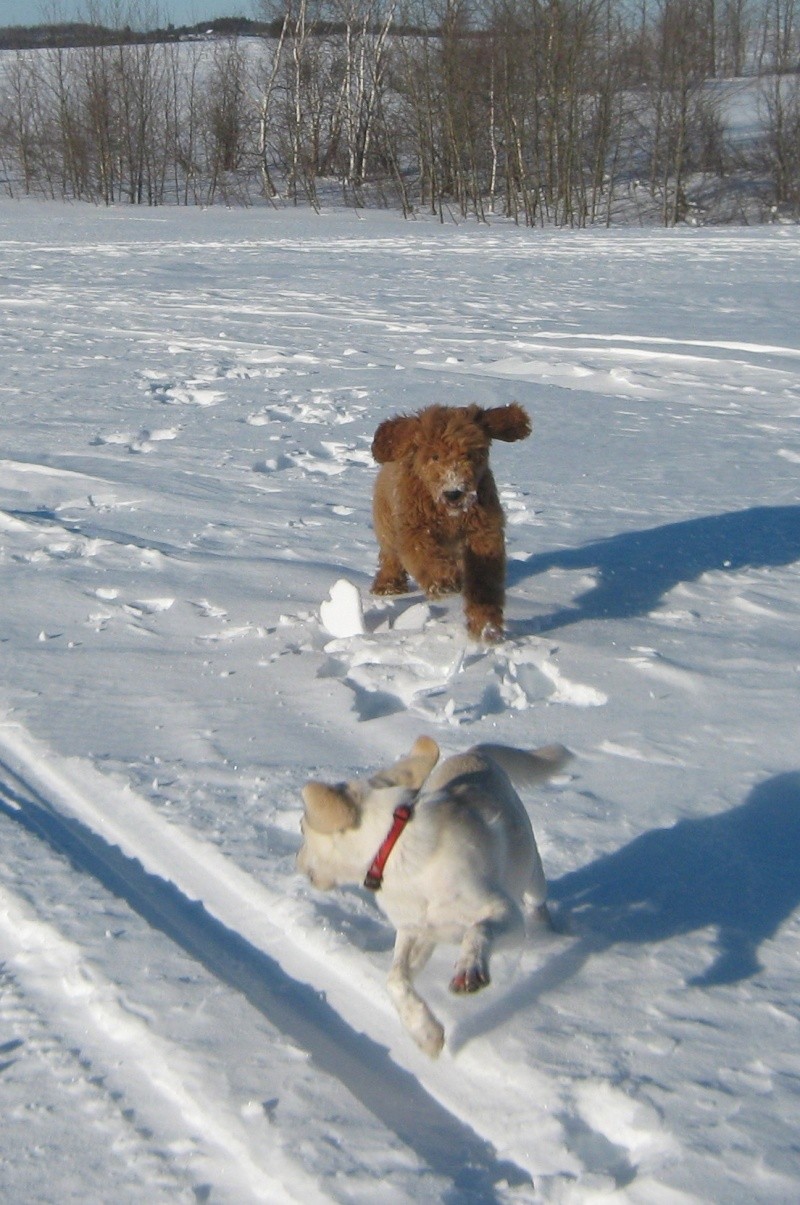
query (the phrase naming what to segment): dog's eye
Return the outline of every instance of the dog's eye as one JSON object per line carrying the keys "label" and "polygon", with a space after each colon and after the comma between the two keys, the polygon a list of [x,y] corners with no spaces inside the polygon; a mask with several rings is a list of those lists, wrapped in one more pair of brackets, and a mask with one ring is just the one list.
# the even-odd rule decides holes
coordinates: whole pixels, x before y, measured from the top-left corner
{"label": "dog's eye", "polygon": [[438,453],[432,453],[429,458],[430,462],[438,462],[440,458]]}

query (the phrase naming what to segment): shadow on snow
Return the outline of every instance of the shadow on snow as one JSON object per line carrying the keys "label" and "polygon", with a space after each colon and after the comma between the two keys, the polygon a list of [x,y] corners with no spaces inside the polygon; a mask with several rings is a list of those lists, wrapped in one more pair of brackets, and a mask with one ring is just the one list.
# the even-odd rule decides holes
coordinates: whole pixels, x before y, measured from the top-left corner
{"label": "shadow on snow", "polygon": [[509,587],[554,568],[570,570],[596,570],[599,581],[576,599],[572,605],[531,621],[509,624],[512,634],[548,631],[584,620],[629,618],[650,613],[677,584],[698,579],[703,573],[715,570],[734,572],[747,567],[756,568],[787,565],[800,560],[800,506],[769,506],[698,518],[641,531],[625,533],[578,548],[533,555],[525,561],[508,563]]}
{"label": "shadow on snow", "polygon": [[451,1039],[454,1049],[507,1021],[579,972],[589,958],[621,943],[651,945],[708,928],[716,931],[716,956],[711,964],[686,984],[703,989],[744,980],[761,970],[757,951],[800,905],[800,771],[776,776],[755,788],[742,806],[714,816],[679,821],[673,827],[648,831],[621,848],[561,877],[549,886],[556,927],[575,935],[577,940],[515,986],[486,1009],[461,1023]]}

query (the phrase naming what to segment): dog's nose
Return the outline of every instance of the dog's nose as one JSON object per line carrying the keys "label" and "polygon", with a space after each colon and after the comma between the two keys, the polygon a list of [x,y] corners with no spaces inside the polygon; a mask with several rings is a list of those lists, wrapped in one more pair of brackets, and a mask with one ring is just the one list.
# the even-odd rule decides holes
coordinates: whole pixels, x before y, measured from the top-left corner
{"label": "dog's nose", "polygon": [[444,499],[449,503],[456,503],[462,500],[464,496],[464,490],[458,488],[456,489],[450,489],[443,492]]}

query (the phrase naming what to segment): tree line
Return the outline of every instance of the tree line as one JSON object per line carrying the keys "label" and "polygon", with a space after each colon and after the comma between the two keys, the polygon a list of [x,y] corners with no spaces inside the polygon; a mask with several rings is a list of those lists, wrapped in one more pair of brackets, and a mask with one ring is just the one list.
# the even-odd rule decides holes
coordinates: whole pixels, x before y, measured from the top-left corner
{"label": "tree line", "polygon": [[130,24],[134,14],[128,13],[121,25],[107,25],[98,20],[8,26],[0,27],[0,50],[51,47],[85,46],[99,44],[117,45],[126,43],[161,42],[177,41],[211,35],[246,37],[270,37],[279,34],[283,22],[281,17],[274,17],[269,21],[256,21],[242,17],[223,17],[189,25],[141,26],[141,22]]}
{"label": "tree line", "polygon": [[[407,214],[422,209],[438,214],[504,215],[526,225],[585,225],[632,217],[671,225],[689,218],[750,222],[800,214],[800,0],[415,0],[413,9],[401,8],[399,0],[286,0],[279,10],[265,11],[269,35],[195,40],[122,39],[6,51],[0,57],[0,187],[8,194],[135,204],[320,204],[334,193],[349,205],[397,205]],[[736,137],[730,127],[732,82],[747,76],[753,138]]]}

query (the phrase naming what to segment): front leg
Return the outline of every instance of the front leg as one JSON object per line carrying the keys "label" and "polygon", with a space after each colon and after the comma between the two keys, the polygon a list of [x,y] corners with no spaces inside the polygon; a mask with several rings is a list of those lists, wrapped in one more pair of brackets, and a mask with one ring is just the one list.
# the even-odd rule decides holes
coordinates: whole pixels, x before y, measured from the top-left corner
{"label": "front leg", "polygon": [[396,939],[393,961],[387,983],[388,991],[403,1024],[414,1040],[426,1054],[434,1058],[441,1052],[444,1042],[444,1031],[442,1026],[413,987],[412,978],[428,960],[434,944],[421,938],[414,931],[399,930]]}
{"label": "front leg", "polygon": [[495,643],[503,638],[506,561],[502,526],[498,529],[493,526],[487,531],[479,531],[471,536],[464,553],[464,606],[468,632],[474,639]]}
{"label": "front leg", "polygon": [[376,595],[395,595],[407,593],[410,588],[409,578],[402,564],[395,553],[381,549],[379,553],[378,568],[371,587],[371,592]]}

